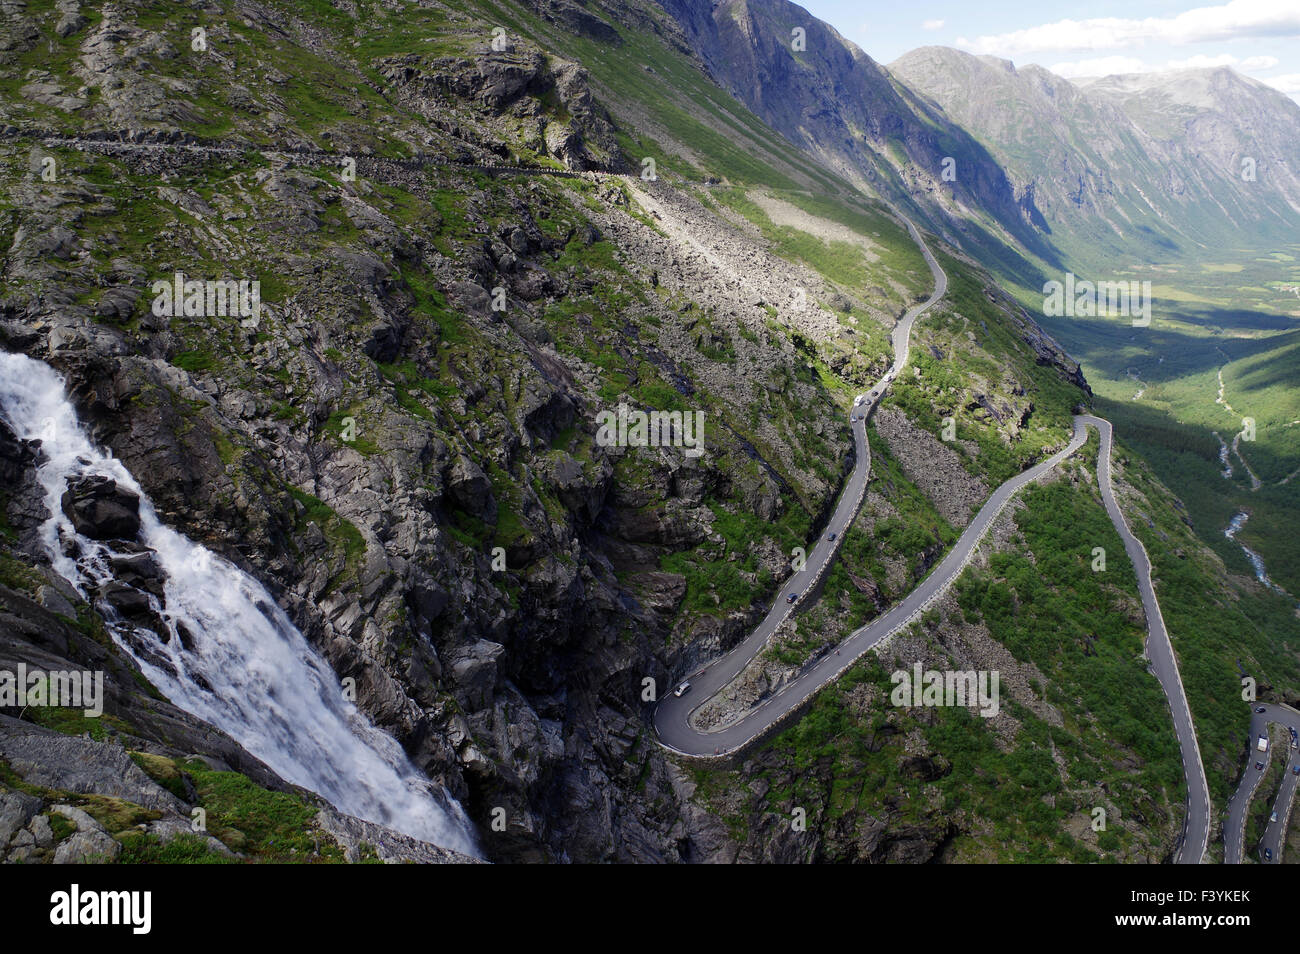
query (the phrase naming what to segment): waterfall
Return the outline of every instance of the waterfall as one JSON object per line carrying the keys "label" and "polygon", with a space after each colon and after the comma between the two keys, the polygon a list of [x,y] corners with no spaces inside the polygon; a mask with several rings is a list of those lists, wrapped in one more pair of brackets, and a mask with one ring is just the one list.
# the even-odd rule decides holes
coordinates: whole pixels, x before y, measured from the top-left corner
{"label": "waterfall", "polygon": [[1220,462],[1223,468],[1222,475],[1224,479],[1230,479],[1233,475],[1233,470],[1229,457],[1230,451],[1228,446],[1223,440],[1216,430],[1213,435],[1220,444],[1220,451],[1219,456]]}
{"label": "waterfall", "polygon": [[[94,446],[81,427],[59,376],[49,366],[25,356],[0,353],[0,412],[20,439],[42,441],[37,475],[50,516],[41,532],[54,569],[102,612],[118,644],[134,658],[146,676],[174,704],[226,732],[286,780],[318,793],[341,811],[444,847],[478,856],[471,825],[459,805],[422,776],[393,738],[374,727],[344,696],[337,677],[259,582],[226,560],[162,524],[147,496],[121,462]],[[135,541],[95,540],[77,531],[60,504],[70,481],[97,476],[111,478],[119,488],[139,495],[139,534]],[[162,570],[154,593],[147,593],[150,615],[162,625],[135,625],[103,598],[105,585],[113,585],[123,563],[144,559]]]}
{"label": "waterfall", "polygon": [[1235,514],[1224,531],[1224,536],[1238,544],[1244,552],[1251,564],[1258,581],[1275,592],[1282,594],[1286,592],[1271,580],[1267,573],[1263,559],[1253,550],[1240,541],[1236,540],[1236,536],[1240,531],[1249,517],[1247,512],[1242,511]]}

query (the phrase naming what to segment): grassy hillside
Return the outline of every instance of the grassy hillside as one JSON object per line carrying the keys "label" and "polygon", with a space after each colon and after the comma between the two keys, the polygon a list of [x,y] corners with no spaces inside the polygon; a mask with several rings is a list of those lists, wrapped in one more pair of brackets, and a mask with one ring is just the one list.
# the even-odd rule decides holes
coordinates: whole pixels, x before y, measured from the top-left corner
{"label": "grassy hillside", "polygon": [[[889,328],[932,284],[922,257],[890,210],[816,164],[716,87],[664,18],[649,7],[574,32],[517,4],[459,0],[430,5],[272,3],[256,12],[227,3],[191,8],[141,0],[85,10],[85,23],[63,37],[54,2],[26,6],[39,42],[5,44],[0,63],[3,123],[80,135],[128,129],[231,146],[231,153],[3,141],[0,225],[16,239],[5,262],[7,342],[56,358],[102,438],[135,472],[168,520],[257,573],[340,671],[367,673],[361,704],[483,823],[494,806],[509,805],[515,828],[485,847],[498,860],[675,858],[681,842],[673,768],[654,743],[637,687],[647,672],[662,681],[742,635],[772,599],[794,549],[819,531],[850,463],[849,404],[889,364]],[[911,827],[939,858],[1157,858],[1166,850],[1180,798],[1175,749],[1133,652],[1141,624],[1123,568],[1098,581],[1079,569],[1094,539],[1120,553],[1084,477],[1030,495],[1012,542],[965,576],[958,594],[899,645],[942,663],[957,632],[1023,676],[997,728],[960,713],[882,713],[871,698],[893,656],[859,668],[762,754],[768,812],[821,797],[826,819],[859,834],[891,811],[890,838]],[[984,271],[933,241],[951,283],[945,303],[917,323],[911,366],[885,403],[940,438],[952,418],[959,466],[991,487],[1066,441],[1071,410],[1085,398],[1069,364]],[[960,530],[908,476],[909,459],[872,429],[874,500],[846,541],[845,556],[775,662],[795,666],[842,628],[868,619],[922,577]],[[147,290],[153,278],[181,270],[194,277],[256,276],[265,306],[256,326],[218,315],[157,320]],[[606,449],[595,442],[595,413],[619,405],[704,413],[705,457],[691,464],[669,448]],[[217,821],[256,856],[279,860],[276,830],[243,817],[262,797],[187,762],[145,764],[163,785],[185,777],[224,810]],[[590,166],[626,177],[500,176],[464,165]],[[1105,788],[1122,823],[1099,837],[1081,820]],[[1230,709],[1199,703],[1227,768]],[[1208,585],[1216,569],[1199,557],[1177,584],[1232,601]],[[1275,385],[1269,366],[1241,364],[1236,380],[1264,395]],[[1293,676],[1262,637],[1252,656],[1280,682]],[[1156,526],[1176,524],[1177,505],[1149,483]],[[891,857],[827,840],[824,857]],[[738,792],[736,775],[704,772],[705,790]],[[133,858],[167,860],[178,850],[135,841]],[[294,825],[302,804],[277,801],[262,808]],[[1193,650],[1201,622],[1188,616],[1175,638]],[[409,167],[377,160],[419,155],[450,163]],[[1223,626],[1271,623],[1246,606]],[[86,71],[89,37],[103,37],[96,71]],[[1206,669],[1196,689],[1219,692],[1222,673]],[[1152,552],[1171,582],[1178,565]],[[499,26],[511,49],[489,47]],[[1287,458],[1258,464],[1271,477]],[[653,158],[657,182],[638,178]]]}
{"label": "grassy hillside", "polygon": [[[1197,533],[1237,573],[1253,572],[1240,547],[1222,535],[1234,513],[1251,514],[1238,539],[1262,556],[1270,576],[1290,593],[1300,592],[1300,548],[1288,528],[1300,506],[1300,487],[1292,476],[1300,467],[1300,397],[1292,370],[1296,364],[1300,301],[1289,288],[1300,285],[1300,271],[1294,265],[1300,246],[1263,256],[1244,250],[1218,254],[1219,264],[1171,265],[1150,269],[1156,275],[1151,327],[1135,329],[1127,318],[1043,318],[1043,324],[1081,361],[1100,400],[1099,408],[1184,502]],[[1254,421],[1254,440],[1244,438],[1233,452],[1233,437],[1242,431],[1245,417]],[[1220,457],[1224,443],[1229,446],[1230,477]],[[1136,268],[1117,278],[1137,278],[1146,272]],[[1020,299],[1032,309],[1033,293],[1023,292]]]}
{"label": "grassy hillside", "polygon": [[[1095,438],[1064,466],[1064,479],[1028,490],[1014,515],[1000,518],[994,546],[961,576],[953,592],[907,632],[868,657],[818,696],[806,716],[761,747],[740,769],[725,773],[695,772],[701,800],[726,819],[755,857],[826,861],[1157,861],[1169,851],[1180,824],[1183,781],[1177,745],[1168,728],[1160,687],[1139,658],[1145,630],[1131,566],[1094,490]],[[908,670],[918,660],[928,668],[999,668],[1002,676],[1002,714],[989,722],[965,708],[899,708],[890,703],[892,670]],[[918,493],[894,470],[883,477],[885,498],[898,504]],[[1105,546],[1109,559],[1104,574],[1091,570],[1092,546]],[[796,807],[807,812],[807,832],[786,834]],[[872,574],[850,549],[844,560],[853,576]],[[1092,828],[1097,806],[1106,809],[1106,829]]]}

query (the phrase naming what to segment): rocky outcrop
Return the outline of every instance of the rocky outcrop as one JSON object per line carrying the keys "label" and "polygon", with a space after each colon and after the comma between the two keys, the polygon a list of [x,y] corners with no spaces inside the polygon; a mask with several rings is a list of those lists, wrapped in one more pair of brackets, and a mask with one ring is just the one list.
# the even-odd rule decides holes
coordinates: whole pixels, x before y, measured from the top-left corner
{"label": "rocky outcrop", "polygon": [[[379,68],[407,102],[431,117],[441,112],[440,105],[448,96],[480,104],[485,114],[518,122],[530,148],[559,160],[567,168],[576,170],[617,167],[623,163],[611,121],[592,95],[587,71],[575,63],[551,57],[519,38],[511,38],[502,49],[491,46],[477,50],[469,63],[459,58],[428,58],[414,53],[382,60]],[[552,4],[554,8],[571,11],[570,22],[599,31],[604,22],[568,2]],[[563,115],[551,115],[543,104],[552,97],[558,103]]]}
{"label": "rocky outcrop", "polygon": [[0,722],[0,757],[27,782],[49,788],[118,798],[152,809],[179,814],[183,806],[175,796],[161,788],[140,769],[120,746],[107,746],[88,739],[67,736],[7,720]]}
{"label": "rocky outcrop", "polygon": [[905,474],[926,496],[942,516],[955,528],[964,528],[970,518],[988,497],[989,489],[984,480],[969,473],[964,467],[958,452],[907,420],[905,413],[893,408],[885,407],[876,412],[873,418],[876,428],[889,444],[892,455],[900,462]]}
{"label": "rocky outcrop", "polygon": [[340,813],[325,806],[312,821],[320,831],[335,841],[343,851],[345,859],[351,862],[361,861],[371,852],[385,863],[445,864],[452,863],[477,863],[474,858],[417,840],[379,825]]}
{"label": "rocky outcrop", "polygon": [[[103,742],[66,735],[0,715],[0,759],[27,786],[36,786],[47,795],[35,796],[0,783],[0,858],[10,863],[82,864],[111,862],[121,857],[125,840],[146,835],[164,845],[181,837],[191,838],[216,855],[233,856],[237,853],[216,837],[195,828],[193,810],[199,800],[190,787],[188,799],[177,797],[140,769],[125,747],[129,736]],[[322,842],[335,845],[346,862],[358,862],[377,856],[381,861],[435,864],[475,862],[473,858],[424,842],[323,806],[314,818],[318,855]],[[60,798],[80,799],[87,808],[56,800]],[[230,770],[226,764],[209,756],[213,767]],[[123,822],[135,818],[147,819],[132,826]],[[154,754],[155,763],[167,763]],[[177,782],[189,784],[182,775]]]}
{"label": "rocky outcrop", "polygon": [[62,509],[78,532],[96,540],[120,539],[127,540],[135,538],[139,531],[139,496],[132,491],[119,487],[113,479],[97,475],[79,478],[71,484],[61,500]]}
{"label": "rocky outcrop", "polygon": [[[356,679],[358,707],[398,740],[428,778],[466,806],[490,860],[660,861],[742,858],[733,835],[698,807],[652,734],[643,680],[662,685],[743,637],[788,565],[788,529],[827,511],[852,448],[845,416],[810,363],[817,347],[846,335],[824,301],[880,333],[907,302],[899,287],[852,294],[783,257],[756,228],[667,183],[513,176],[378,158],[407,152],[462,162],[618,167],[618,140],[583,68],[512,34],[503,50],[462,33],[436,51],[352,62],[353,43],[286,11],[249,5],[238,25],[213,25],[213,39],[259,30],[353,78],[330,88],[327,112],[254,43],[224,64],[227,82],[201,97],[206,121],[236,103],[232,155],[192,148],[194,70],[123,7],[77,30],[90,100],[78,120],[123,129],[121,149],[94,127],[68,147],[85,161],[42,184],[36,153],[12,157],[34,175],[10,180],[0,343],[51,363],[64,375],[84,424],[137,478],[163,521],[256,576],[340,677]],[[197,753],[276,792],[288,788],[232,741],[154,696],[86,603],[50,571],[32,531],[45,516],[30,475],[39,448],[8,443],[0,427],[0,467],[16,562],[32,575],[0,591],[0,660],[73,661],[107,670],[107,707],[126,750],[175,761]],[[263,278],[259,317],[156,315],[147,292],[152,280],[194,263],[221,262]],[[704,410],[707,452],[692,460],[675,447],[607,448],[595,442],[595,414],[620,405]],[[115,544],[114,579],[99,596],[119,615],[141,617],[162,584],[149,552]],[[69,487],[68,515],[95,534],[131,537],[130,502],[116,487]],[[326,814],[316,825],[360,859],[435,860],[437,852]],[[742,562],[751,605],[712,613],[707,572]],[[541,4],[544,15],[593,37],[619,5]],[[839,353],[833,372],[863,382],[888,362],[880,348]],[[795,860],[798,846],[774,827],[770,857]],[[253,141],[276,145],[245,163],[242,148]],[[356,156],[356,178],[342,174],[341,155]]]}
{"label": "rocky outcrop", "polygon": [[75,824],[77,829],[75,833],[59,843],[54,853],[53,864],[63,864],[103,863],[115,860],[121,852],[121,844],[111,837],[104,827],[86,812],[67,805],[55,805],[52,810],[54,814],[67,818]]}
{"label": "rocky outcrop", "polygon": [[446,474],[445,485],[453,501],[475,516],[487,520],[495,518],[496,506],[492,493],[492,484],[479,466],[462,454],[457,457]]}
{"label": "rocky outcrop", "polygon": [[608,22],[586,8],[580,0],[525,0],[526,4],[545,19],[556,24],[573,33],[614,46],[621,45],[622,39],[617,30]]}

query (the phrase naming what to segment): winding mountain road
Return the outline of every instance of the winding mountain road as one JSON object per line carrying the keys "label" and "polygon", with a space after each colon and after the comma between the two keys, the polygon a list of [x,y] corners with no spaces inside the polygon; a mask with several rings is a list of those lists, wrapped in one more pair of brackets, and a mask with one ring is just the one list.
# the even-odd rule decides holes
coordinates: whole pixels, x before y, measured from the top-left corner
{"label": "winding mountain road", "polygon": [[1179,861],[1183,863],[1201,863],[1207,849],[1210,826],[1210,805],[1208,787],[1194,724],[1173,649],[1153,586],[1150,561],[1144,547],[1131,532],[1117,501],[1111,480],[1113,433],[1110,421],[1091,415],[1076,417],[1076,427],[1080,421],[1096,428],[1101,436],[1097,471],[1099,485],[1107,513],[1123,540],[1126,552],[1134,567],[1146,619],[1148,632],[1145,648],[1150,670],[1159,681],[1167,699],[1179,745],[1188,791],[1188,796]]}
{"label": "winding mountain road", "polygon": [[504,164],[489,164],[449,159],[444,156],[422,153],[405,158],[389,157],[366,153],[352,154],[316,149],[301,145],[235,144],[202,139],[189,135],[174,138],[145,131],[118,130],[79,136],[48,130],[0,124],[0,139],[27,139],[37,141],[48,147],[61,147],[108,154],[172,151],[234,160],[253,151],[265,158],[288,157],[335,167],[349,158],[361,165],[400,167],[412,169],[441,168],[497,174],[542,176],[595,179],[611,177],[626,177],[626,173],[616,173],[603,170],[574,170]]}
{"label": "winding mountain road", "polygon": [[855,465],[842,490],[826,532],[806,555],[804,568],[787,579],[771,609],[752,633],[725,655],[690,675],[691,690],[689,696],[668,696],[656,709],[655,722],[661,743],[673,751],[690,755],[725,755],[738,750],[839,673],[834,673],[804,693],[788,692],[796,685],[802,685],[820,671],[816,669],[805,673],[742,720],[717,733],[697,733],[686,721],[698,702],[703,703],[729,684],[762,649],[777,629],[794,611],[797,605],[787,602],[787,595],[810,592],[838,552],[847,529],[857,515],[866,494],[871,462],[865,422],[888,386],[906,364],[910,351],[910,332],[915,320],[941,299],[947,290],[947,277],[909,218],[902,217],[914,241],[920,248],[935,280],[934,291],[924,302],[909,309],[892,330],[895,360],[884,376],[869,391],[856,397],[850,416],[855,449]]}
{"label": "winding mountain road", "polygon": [[[768,623],[777,613],[776,607],[752,635],[721,659],[688,677],[693,689],[683,697],[669,696],[656,707],[655,724],[661,743],[678,753],[699,757],[724,756],[739,751],[844,672],[865,653],[913,621],[948,588],[964,568],[987,529],[1017,491],[1081,447],[1086,439],[1086,428],[1076,421],[1074,436],[1063,450],[1000,486],[981,509],[943,560],[910,594],[868,624],[851,633],[834,652],[824,656],[741,719],[716,731],[699,731],[690,724],[691,714],[733,679],[763,647],[775,626]],[[777,602],[782,620],[790,609],[781,599]],[[787,585],[783,592],[796,591],[799,584]]]}
{"label": "winding mountain road", "polygon": [[[1173,651],[1154,592],[1147,555],[1126,524],[1111,487],[1111,424],[1091,415],[1075,416],[1073,436],[1065,448],[997,488],[968,526],[950,552],[915,590],[872,622],[853,632],[835,649],[736,722],[715,731],[701,733],[689,724],[691,714],[740,674],[795,608],[785,597],[813,589],[834,558],[865,497],[871,469],[865,422],[888,386],[906,365],[910,354],[910,333],[915,321],[946,294],[948,279],[911,220],[897,212],[921,251],[936,283],[928,300],[908,310],[892,331],[895,362],[871,390],[857,397],[850,415],[857,460],[827,528],[837,539],[819,539],[806,559],[805,568],[786,582],[771,610],[751,635],[724,656],[689,676],[693,691],[681,697],[670,695],[657,706],[653,720],[662,745],[679,754],[706,758],[729,755],[753,742],[838,676],[866,652],[919,616],[932,602],[944,594],[966,566],[993,521],[1020,488],[1041,477],[1084,444],[1088,425],[1097,428],[1101,436],[1098,475],[1106,508],[1138,573],[1139,586],[1148,624],[1147,655],[1169,703],[1178,736],[1188,788],[1188,806],[1179,861],[1201,862],[1207,846],[1209,823],[1208,790],[1190,712]],[[50,145],[111,152],[174,149],[230,157],[249,149],[189,139],[185,141],[133,141],[125,134],[93,139],[7,126],[0,128],[0,138],[34,138]],[[618,174],[465,163],[420,154],[405,161],[358,155],[365,162],[413,167],[436,166],[496,173],[601,178]],[[339,162],[343,155],[297,146],[258,149],[266,155],[285,154],[321,162]],[[1279,813],[1282,822],[1270,826],[1265,838],[1282,839],[1286,815]],[[1288,807],[1297,782],[1290,772],[1282,787]],[[1240,833],[1236,840],[1236,858],[1241,856]],[[1242,832],[1248,795],[1242,802]]]}
{"label": "winding mountain road", "polygon": [[828,530],[837,533],[835,542],[824,537],[816,543],[803,571],[785,581],[770,612],[750,636],[723,656],[689,675],[690,689],[682,695],[670,694],[657,705],[653,720],[661,744],[673,752],[702,759],[730,756],[757,740],[839,676],[867,652],[909,624],[946,592],[969,562],[990,526],[1016,493],[1057,466],[1084,445],[1090,425],[1099,432],[1100,446],[1097,473],[1105,507],[1135,568],[1147,623],[1146,655],[1170,706],[1188,788],[1188,801],[1178,858],[1180,863],[1201,863],[1209,842],[1209,794],[1194,726],[1172,647],[1154,591],[1149,560],[1143,546],[1131,532],[1117,502],[1111,482],[1112,427],[1107,420],[1090,415],[1076,415],[1072,437],[1063,449],[997,487],[943,560],[910,594],[866,625],[852,632],[835,650],[824,654],[788,683],[737,720],[713,730],[697,730],[691,723],[692,715],[733,680],[760,653],[781,623],[795,610],[786,597],[807,591],[834,558],[847,528],[859,511],[869,477],[870,462],[865,419],[908,360],[912,323],[946,293],[947,278],[911,221],[903,218],[935,277],[935,291],[924,303],[910,310],[893,330],[895,362],[878,384],[856,400],[850,415],[858,461],[839,499]]}
{"label": "winding mountain road", "polygon": [[[1254,741],[1261,735],[1266,735],[1271,724],[1281,724],[1295,733],[1292,738],[1300,737],[1300,713],[1288,706],[1264,703],[1252,707],[1250,730],[1250,745],[1246,767],[1238,787],[1229,801],[1224,826],[1225,849],[1224,864],[1239,864],[1243,862],[1245,829],[1249,806],[1261,781],[1267,773],[1254,768],[1256,762],[1263,762],[1267,768],[1273,758],[1281,757],[1287,764],[1273,808],[1278,820],[1268,822],[1260,842],[1258,857],[1263,863],[1281,863],[1283,842],[1300,777],[1294,771],[1300,764],[1300,755],[1294,747],[1286,749],[1270,744],[1267,754],[1257,753]],[[1265,858],[1264,849],[1271,851],[1271,859]]]}

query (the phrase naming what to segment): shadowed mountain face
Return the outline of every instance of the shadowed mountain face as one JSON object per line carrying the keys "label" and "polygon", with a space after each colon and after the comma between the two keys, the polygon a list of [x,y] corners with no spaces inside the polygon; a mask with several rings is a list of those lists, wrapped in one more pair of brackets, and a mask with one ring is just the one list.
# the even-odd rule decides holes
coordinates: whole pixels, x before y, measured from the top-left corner
{"label": "shadowed mountain face", "polygon": [[1195,254],[1227,244],[1256,246],[1294,234],[1300,223],[1300,178],[1294,144],[1300,140],[1300,107],[1279,92],[1226,69],[1121,76],[1071,83],[1033,64],[1022,69],[995,57],[978,57],[947,48],[929,47],[910,52],[889,66],[896,77],[937,104],[946,116],[982,141],[1014,182],[1017,194],[1030,197],[1053,230],[1055,240],[1073,254],[1113,256]]}
{"label": "shadowed mountain face", "polygon": [[[75,842],[138,860],[172,859],[192,805],[209,813],[205,860],[238,849],[249,861],[457,858],[299,791],[230,734],[206,726],[200,705],[218,675],[265,671],[265,688],[236,693],[242,729],[287,695],[284,666],[175,667],[172,704],[132,653],[192,654],[198,640],[229,636],[246,659],[270,644],[225,605],[234,566],[259,588],[240,588],[289,645],[321,656],[321,698],[349,698],[475,826],[484,857],[497,861],[1155,861],[1169,856],[1180,829],[1180,757],[1160,689],[1143,664],[1137,578],[1116,561],[1107,577],[1085,570],[1090,546],[1123,550],[1095,490],[1092,448],[1007,511],[964,577],[879,659],[857,665],[795,721],[732,765],[685,765],[658,743],[653,714],[669,688],[746,641],[774,604],[797,609],[714,711],[757,706],[926,579],[994,488],[1066,446],[1073,410],[1093,397],[1079,365],[972,256],[1020,277],[1057,265],[1058,228],[1040,210],[1038,186],[923,96],[796,6],[774,0],[485,0],[393,5],[390,0],[213,2],[203,51],[167,0],[72,6],[9,0],[0,32],[0,231],[12,237],[0,263],[0,348],[44,362],[62,375],[71,420],[98,449],[67,456],[118,461],[139,491],[41,465],[57,443],[0,421],[0,666],[106,670],[105,728],[63,711],[0,710],[0,858],[55,861],[61,845],[9,843],[5,817],[41,831],[45,812],[114,782],[114,797],[171,809],[145,832],[121,810]],[[1229,578],[1143,459],[1129,452],[1121,477],[1181,652],[1199,661],[1187,684],[1216,798],[1228,791],[1241,745],[1238,667],[1294,702],[1300,640],[1290,602]],[[999,669],[1006,698],[997,722],[888,702],[895,658],[900,667]],[[154,297],[178,275],[199,284],[258,283],[252,316],[185,294],[184,315]],[[705,446],[608,434],[609,417],[693,415]],[[840,549],[823,580],[786,605],[801,550],[838,531]],[[157,519],[224,563],[168,558],[132,516],[151,500]],[[219,629],[171,628],[160,614],[212,581]],[[905,336],[907,358],[866,427],[857,397],[891,367]],[[834,520],[848,476],[870,461],[866,500],[853,522]],[[1092,101],[1098,127],[1130,121],[1125,89]],[[903,336],[898,321],[937,287],[923,244],[944,272],[944,293]],[[1128,338],[1078,322],[1064,329],[1121,358]],[[1287,380],[1285,366],[1250,349],[1247,371],[1263,387]],[[82,591],[66,575],[67,543],[103,575]],[[1177,360],[1214,376],[1218,339]],[[10,772],[44,773],[40,798],[15,789]],[[1086,821],[1098,803],[1116,808],[1104,840]],[[858,185],[876,189],[928,232],[922,235]],[[1095,189],[1088,214],[1108,226],[1105,189]],[[1245,535],[1268,524],[1259,494]],[[1236,357],[1256,342],[1222,337]]]}
{"label": "shadowed mountain face", "polygon": [[[692,784],[656,743],[643,679],[663,688],[745,637],[793,571],[788,554],[819,534],[853,462],[850,402],[890,364],[892,327],[933,286],[925,259],[897,217],[769,128],[705,75],[681,27],[652,2],[580,6],[566,0],[515,6],[500,43],[498,6],[388,8],[379,0],[338,8],[275,0],[208,29],[205,52],[151,0],[71,21],[35,3],[1,25],[0,108],[0,222],[13,238],[1,264],[0,351],[20,351],[58,370],[86,435],[124,466],[164,523],[255,579],[324,662],[319,684],[354,679],[356,707],[483,831],[500,809],[509,821],[482,850],[491,860],[669,861],[737,857],[736,836],[690,801]],[[962,312],[915,333],[915,362],[954,368],[898,385],[927,427],[960,410],[973,470],[1017,471],[1064,441],[1071,408],[1087,397],[1078,367],[978,270],[936,246]],[[90,653],[113,654],[125,676],[108,712],[133,752],[154,736],[153,686],[128,653],[189,652],[202,632],[166,639],[155,592],[172,562],[149,563],[146,540],[122,540],[111,580],[81,595],[54,568],[42,528],[56,509],[31,492],[40,449],[21,442],[0,452],[0,610],[0,646],[26,643],[51,612],[98,622],[100,641],[66,650],[67,668],[102,666]],[[707,423],[707,450],[697,461],[675,447],[602,440],[600,419],[624,408],[693,415]],[[857,532],[862,554],[845,567],[869,594],[906,581],[939,536]],[[155,282],[182,272],[195,282],[258,282],[259,311],[241,318],[198,299],[183,317],[155,302]],[[224,692],[197,668],[175,667],[170,693],[202,714],[212,695],[250,702],[228,724],[255,749],[259,696]],[[131,535],[133,525],[96,482],[72,495],[100,535]],[[254,761],[231,740],[195,747],[187,727],[156,772],[172,778],[175,758],[200,751],[235,769]],[[940,818],[906,856],[926,861],[950,824]],[[221,627],[240,652],[263,646],[252,626]],[[745,851],[791,860],[809,849],[779,842]],[[660,160],[655,178],[619,174],[648,158]],[[172,851],[162,832],[138,850]],[[280,831],[256,857],[279,858]],[[15,658],[53,668],[35,649]]]}
{"label": "shadowed mountain face", "polygon": [[1018,69],[1007,61],[932,46],[912,51],[885,69],[827,25],[788,0],[721,0],[710,7],[685,0],[661,0],[719,83],[776,130],[850,180],[909,208],[953,243],[1031,284],[1034,275],[1005,246],[1027,252],[1049,266],[1188,256],[1222,245],[1263,246],[1300,229],[1300,177],[1294,144],[1300,137],[1300,107],[1279,92],[1226,69],[1115,77],[1074,83],[1033,65]]}
{"label": "shadowed mountain face", "polygon": [[[712,6],[712,17],[704,17],[700,4],[679,0],[662,0],[662,5],[675,16],[718,81],[773,128],[855,183],[911,208],[958,245],[969,246],[995,240],[1016,242],[1049,261],[1055,257],[1043,239],[1044,223],[1033,203],[1033,192],[1015,188],[997,161],[970,135],[891,76],[890,72],[829,26],[788,0],[725,0]],[[945,159],[957,178],[944,179]]]}

